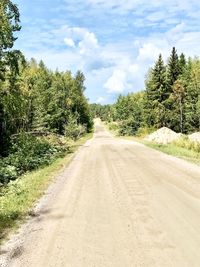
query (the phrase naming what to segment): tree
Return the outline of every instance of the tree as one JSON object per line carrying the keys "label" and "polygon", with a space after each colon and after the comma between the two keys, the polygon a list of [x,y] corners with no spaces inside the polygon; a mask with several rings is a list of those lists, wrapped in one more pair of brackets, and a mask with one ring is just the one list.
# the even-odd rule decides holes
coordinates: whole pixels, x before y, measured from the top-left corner
{"label": "tree", "polygon": [[183,132],[183,119],[184,114],[183,113],[185,97],[185,89],[181,80],[176,80],[173,86],[173,95],[172,93],[175,103],[175,110],[178,110],[179,122],[179,129],[176,130],[180,131],[182,134]]}
{"label": "tree", "polygon": [[173,47],[169,60],[167,67],[167,80],[168,94],[169,96],[171,92],[172,94],[172,87],[174,83],[178,78],[180,74],[180,69],[179,58],[175,47]]}
{"label": "tree", "polygon": [[189,131],[192,131],[199,128],[199,118],[197,112],[197,103],[199,99],[200,93],[200,60],[197,58],[193,58],[195,59],[190,59],[188,65],[188,72],[186,82],[185,82],[187,90],[186,101],[186,119],[187,127]]}
{"label": "tree", "polygon": [[200,132],[200,94],[198,97],[198,100],[196,104],[196,111],[198,119],[198,129]]}
{"label": "tree", "polygon": [[160,54],[158,59],[155,64],[154,68],[152,69],[150,73],[149,78],[146,83],[146,88],[147,100],[146,104],[147,114],[147,123],[150,125],[155,125],[159,128],[160,127],[165,126],[166,122],[165,121],[165,102],[168,96],[168,94],[166,84],[166,68],[161,54]]}
{"label": "tree", "polygon": [[19,11],[16,5],[15,5],[9,0],[1,0],[0,5],[0,65],[0,154],[5,154],[6,148],[8,144],[9,140],[9,135],[7,131],[7,123],[6,119],[7,115],[5,113],[5,99],[10,92],[6,88],[3,82],[8,79],[11,91],[16,79],[16,75],[19,71],[19,59],[23,56],[20,52],[16,50],[11,50],[13,46],[16,39],[18,39],[14,35],[15,32],[20,30],[20,26]]}
{"label": "tree", "polygon": [[119,123],[119,130],[120,134],[125,135],[132,135],[136,133],[138,129],[142,126],[144,114],[144,92],[138,92],[140,93],[135,93],[129,94],[126,96],[119,96],[117,102],[114,106],[115,110],[115,112],[113,112],[113,116],[115,113],[115,118]]}
{"label": "tree", "polygon": [[179,69],[180,75],[184,74],[184,72],[186,68],[187,63],[186,60],[185,56],[182,52],[179,59]]}

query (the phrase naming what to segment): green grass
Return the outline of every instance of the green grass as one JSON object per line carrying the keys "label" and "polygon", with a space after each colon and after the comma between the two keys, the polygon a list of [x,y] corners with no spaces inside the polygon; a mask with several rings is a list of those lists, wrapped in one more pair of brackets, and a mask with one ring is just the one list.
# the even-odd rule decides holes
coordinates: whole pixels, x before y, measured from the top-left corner
{"label": "green grass", "polygon": [[92,137],[92,133],[84,136],[74,143],[71,148],[71,152],[63,158],[58,158],[50,165],[41,169],[28,173],[22,176],[16,180],[10,183],[4,188],[0,192],[0,244],[10,232],[18,227],[20,223],[24,221],[38,199],[42,196],[44,192],[47,188],[50,183],[56,176],[59,172],[69,164],[73,157],[75,151],[89,139]]}
{"label": "green grass", "polygon": [[148,142],[142,142],[147,146],[165,153],[169,155],[171,155],[188,161],[196,164],[200,165],[200,153],[194,151],[183,147],[178,146],[175,144],[170,144],[164,145]]}

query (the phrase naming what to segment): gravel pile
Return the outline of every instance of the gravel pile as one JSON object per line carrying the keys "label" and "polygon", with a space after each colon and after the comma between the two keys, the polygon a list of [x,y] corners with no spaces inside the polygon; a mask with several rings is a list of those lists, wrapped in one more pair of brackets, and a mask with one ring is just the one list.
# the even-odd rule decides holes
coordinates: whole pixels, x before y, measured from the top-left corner
{"label": "gravel pile", "polygon": [[157,142],[155,143],[163,144],[167,144],[172,142],[180,138],[181,134],[179,133],[177,133],[166,127],[164,127],[160,129],[149,135],[146,139],[148,141]]}
{"label": "gravel pile", "polygon": [[198,132],[188,135],[189,140],[190,140],[194,142],[199,142],[200,144],[200,132]]}

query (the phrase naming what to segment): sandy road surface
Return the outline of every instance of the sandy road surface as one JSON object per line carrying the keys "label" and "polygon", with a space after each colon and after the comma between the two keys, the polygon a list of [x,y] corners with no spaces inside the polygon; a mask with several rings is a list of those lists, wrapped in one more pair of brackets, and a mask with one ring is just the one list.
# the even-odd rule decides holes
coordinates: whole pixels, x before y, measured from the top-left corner
{"label": "sandy road surface", "polygon": [[[38,215],[22,228],[19,233],[1,252],[2,259],[8,257],[9,252],[12,259],[6,263],[8,267],[120,267],[151,266],[200,267],[200,168],[196,166],[163,154],[130,141],[115,139],[97,121],[94,138],[86,143],[79,151],[70,165],[50,188],[39,209]],[[10,247],[15,247],[13,252]]]}

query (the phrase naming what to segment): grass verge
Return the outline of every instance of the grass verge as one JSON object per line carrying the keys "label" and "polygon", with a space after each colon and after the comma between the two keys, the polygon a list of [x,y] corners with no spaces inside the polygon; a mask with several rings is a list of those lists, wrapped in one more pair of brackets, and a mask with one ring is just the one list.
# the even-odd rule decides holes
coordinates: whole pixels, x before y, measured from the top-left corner
{"label": "grass verge", "polygon": [[147,146],[148,147],[155,149],[164,153],[170,155],[183,159],[196,164],[199,165],[200,165],[200,153],[190,149],[179,146],[173,143],[164,145],[165,144],[159,144],[147,141],[146,142],[143,138],[132,136],[121,136],[118,138],[135,141],[143,144]]}
{"label": "grass verge", "polygon": [[144,141],[143,143],[147,146],[165,153],[169,155],[171,155],[188,161],[194,163],[198,165],[200,165],[200,153],[194,151],[186,148],[180,147],[174,144],[170,144],[164,145],[148,142]]}
{"label": "grass verge", "polygon": [[147,146],[148,147],[155,149],[164,153],[170,155],[183,159],[196,164],[200,166],[200,152],[194,150],[195,145],[190,142],[187,140],[180,140],[180,141],[176,143],[166,144],[166,145],[154,143],[153,142],[145,141],[144,138],[147,133],[147,131],[141,132],[141,136],[120,136],[118,133],[116,125],[111,123],[107,123],[103,122],[107,130],[111,132],[116,138],[135,141],[143,144]]}
{"label": "grass verge", "polygon": [[88,140],[92,137],[92,133],[88,134],[81,138],[72,145],[70,152],[65,157],[61,158],[57,158],[52,164],[48,166],[26,174],[14,181],[9,183],[7,186],[0,191],[0,245],[11,231],[17,228],[21,222],[23,222],[36,202],[43,194],[52,180],[55,178],[59,171],[68,165],[72,159],[75,151]]}

